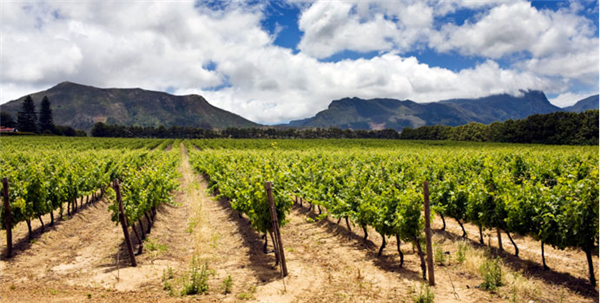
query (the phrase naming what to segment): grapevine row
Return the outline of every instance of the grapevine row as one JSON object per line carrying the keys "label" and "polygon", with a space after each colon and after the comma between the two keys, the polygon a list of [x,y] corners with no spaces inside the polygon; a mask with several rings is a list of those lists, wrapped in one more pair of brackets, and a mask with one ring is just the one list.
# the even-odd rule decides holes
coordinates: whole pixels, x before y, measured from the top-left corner
{"label": "grapevine row", "polygon": [[[54,211],[59,210],[60,216],[63,216],[65,201],[68,215],[77,210],[77,199],[94,195],[100,190],[103,195],[112,179],[124,180],[123,195],[127,218],[130,223],[141,220],[141,216],[161,203],[172,202],[170,194],[177,186],[176,178],[177,174],[176,168],[180,158],[177,149],[167,152],[161,152],[167,144],[180,143],[173,140],[128,140],[116,139],[98,140],[77,139],[77,140],[36,137],[37,138],[2,138],[2,153],[0,157],[0,167],[1,175],[9,180],[8,199],[10,203],[11,228],[24,221],[28,226],[30,240],[32,236],[31,223],[32,219],[39,219],[43,229],[42,215],[51,214],[51,226],[54,222]],[[7,214],[4,207],[0,207],[1,228],[5,230]],[[112,218],[116,222],[116,206],[111,204]],[[126,148],[128,142],[133,144]]]}
{"label": "grapevine row", "polygon": [[483,229],[503,230],[511,240],[510,233],[528,235],[560,250],[568,247],[581,249],[587,254],[591,282],[595,283],[591,256],[598,243],[598,153],[585,148],[575,149],[570,147],[542,150],[534,147],[517,149],[501,146],[484,151],[474,148],[457,149],[437,148],[428,150],[416,145],[401,151],[353,148],[325,152],[311,148],[302,150],[300,143],[286,142],[287,146],[298,144],[298,150],[280,149],[277,142],[238,142],[235,150],[227,150],[227,142],[197,140],[195,144],[207,150],[193,152],[190,159],[196,170],[209,176],[212,189],[218,189],[219,195],[230,199],[232,207],[249,217],[254,228],[261,232],[267,231],[270,224],[262,183],[268,180],[273,181],[279,220],[285,223],[285,215],[290,211],[293,197],[300,197],[319,208],[324,207],[331,217],[348,220],[364,229],[366,238],[367,226],[374,229],[384,238],[380,252],[386,246],[386,237],[396,237],[400,241],[413,242],[420,251],[421,232],[424,220],[422,213],[423,196],[421,191],[422,181],[430,180],[432,201],[436,212],[443,217],[455,218],[460,224],[471,222]]}

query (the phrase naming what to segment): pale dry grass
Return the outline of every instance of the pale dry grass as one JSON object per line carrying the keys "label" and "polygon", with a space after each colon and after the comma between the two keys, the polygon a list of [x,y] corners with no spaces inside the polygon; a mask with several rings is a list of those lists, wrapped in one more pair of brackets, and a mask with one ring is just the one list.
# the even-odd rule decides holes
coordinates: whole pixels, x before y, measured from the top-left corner
{"label": "pale dry grass", "polygon": [[508,273],[503,276],[503,281],[508,289],[507,291],[512,295],[509,297],[512,297],[513,292],[517,294],[517,298],[531,300],[535,299],[539,297],[541,290],[545,287],[541,283],[535,280],[528,279],[519,273],[517,272],[509,272],[504,269],[502,270]]}
{"label": "pale dry grass", "polygon": [[180,170],[183,177],[182,180],[182,188],[184,188],[186,193],[185,198],[190,208],[190,215],[187,224],[187,232],[190,233],[194,244],[194,255],[201,255],[203,256],[209,254],[211,248],[206,244],[210,243],[213,237],[211,228],[205,213],[203,210],[203,197],[201,193],[202,190],[199,184],[196,176],[188,160],[188,155],[186,150],[182,143],[181,148],[181,152],[182,160]]}
{"label": "pale dry grass", "polygon": [[[480,275],[479,270],[480,266],[488,259],[484,250],[474,248],[470,245],[464,241],[460,240],[460,241],[451,242],[451,249],[455,252],[454,255],[457,255],[461,247],[464,254],[464,260],[462,264],[463,269],[474,275],[478,276]],[[455,259],[454,261],[459,262]]]}
{"label": "pale dry grass", "polygon": [[[539,297],[544,286],[539,280],[528,278],[506,266],[502,260],[499,260],[502,271],[502,286],[498,289],[498,293],[503,294],[507,299],[512,300],[514,299],[519,302],[526,300],[534,300]],[[471,274],[481,278],[480,268],[484,262],[494,258],[486,252],[487,248],[475,248],[464,241],[451,241],[445,239],[439,244],[446,245],[450,242],[450,247],[444,246],[455,252],[453,255],[457,256],[457,253],[461,247],[464,254],[464,260],[461,265],[455,257],[451,262],[460,264],[461,268]],[[561,290],[566,293],[566,289]]]}

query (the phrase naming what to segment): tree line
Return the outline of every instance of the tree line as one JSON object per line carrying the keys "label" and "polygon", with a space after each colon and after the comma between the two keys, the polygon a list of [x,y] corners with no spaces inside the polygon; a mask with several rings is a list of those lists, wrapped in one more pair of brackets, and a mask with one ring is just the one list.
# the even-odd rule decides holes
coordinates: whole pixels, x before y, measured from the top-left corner
{"label": "tree line", "polygon": [[[400,133],[393,129],[373,130],[357,130],[334,128],[309,128],[303,129],[270,127],[213,129],[209,127],[198,127],[166,126],[152,127],[110,125],[100,122],[96,123],[91,130],[91,135],[95,137],[150,138],[185,138],[196,139],[223,138],[246,139],[260,138],[281,139],[351,138],[370,139],[440,140],[490,142],[580,145],[599,145],[599,110],[589,110],[581,113],[565,112],[558,112],[547,114],[536,114],[520,120],[509,120],[502,122],[494,122],[488,125],[474,122],[459,126],[449,126],[437,125],[414,128],[406,127]],[[21,132],[74,136],[85,136],[86,132],[67,126],[54,125],[51,104],[48,98],[44,96],[38,118],[33,99],[28,95],[24,100],[15,122],[10,114],[2,112],[0,119],[2,126],[15,127]]]}
{"label": "tree line", "polygon": [[305,139],[328,138],[352,138],[395,139],[399,139],[400,135],[397,131],[392,129],[376,130],[356,130],[333,128],[298,129],[292,128],[275,128],[271,127],[257,128],[228,128],[220,130],[216,129],[174,126],[166,127],[162,126],[156,127],[122,126],[124,125],[109,125],[98,121],[91,130],[91,135],[95,137],[150,138],[180,138],[199,139],[222,138],[247,139],[259,138],[278,139]]}
{"label": "tree line", "polygon": [[473,122],[465,125],[452,127],[439,125],[418,127],[414,129],[409,127],[403,129],[399,139],[422,140],[444,140],[490,142],[523,143],[567,145],[599,145],[599,110],[589,110],[581,113],[565,112],[557,112],[546,114],[535,114],[521,120],[507,120],[503,122],[494,122],[488,125]]}
{"label": "tree line", "polygon": [[395,129],[373,130],[357,130],[333,128],[314,128],[306,129],[266,127],[260,128],[228,128],[221,130],[215,129],[173,126],[169,127],[148,127],[113,125],[109,125],[99,122],[94,125],[90,134],[95,137],[155,138],[184,138],[197,139],[224,138],[247,139],[259,138],[282,139],[348,138],[375,139],[435,140],[518,143],[552,144],[559,145],[598,145],[599,122],[599,110],[589,110],[581,113],[563,112],[558,112],[547,114],[536,114],[520,120],[509,120],[502,122],[494,122],[488,125],[474,122],[456,127],[439,125],[425,126],[413,129],[409,127],[404,128],[400,134]]}
{"label": "tree line", "polygon": [[31,96],[27,96],[23,101],[21,109],[17,114],[17,122],[8,112],[0,112],[0,125],[11,128],[16,128],[21,133],[27,133],[53,135],[68,136],[86,136],[87,134],[82,130],[76,130],[69,126],[54,125],[51,104],[47,96],[44,96],[41,103],[41,108],[39,112],[39,118],[35,108],[35,104]]}

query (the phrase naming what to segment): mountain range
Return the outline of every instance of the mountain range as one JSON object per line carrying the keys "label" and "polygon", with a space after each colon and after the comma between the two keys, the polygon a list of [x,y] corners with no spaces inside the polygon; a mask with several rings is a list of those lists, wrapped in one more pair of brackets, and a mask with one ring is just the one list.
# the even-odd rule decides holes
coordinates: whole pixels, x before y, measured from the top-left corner
{"label": "mountain range", "polygon": [[[567,108],[560,108],[552,105],[542,91],[522,91],[520,96],[501,94],[473,99],[454,99],[428,103],[418,103],[410,100],[345,98],[331,102],[328,108],[307,119],[292,121],[288,124],[277,126],[306,128],[321,127],[338,127],[344,129],[380,129],[389,128],[400,130],[405,127],[419,127],[425,125],[448,125],[453,126],[476,122],[487,124],[496,121],[502,121],[510,119],[521,119],[533,114],[542,114],[560,111],[571,111],[576,112],[599,108],[598,95],[588,97]],[[31,94],[38,109],[43,96],[47,96],[51,101],[55,125],[66,125],[89,131],[96,122],[132,126],[185,126],[222,129],[229,127],[259,127],[263,126],[237,115],[211,105],[200,95],[175,96],[167,93],[140,89],[104,89],[67,82],[63,82],[47,90]],[[0,106],[0,111],[9,113],[15,117],[25,96]]]}
{"label": "mountain range", "polygon": [[560,111],[583,111],[589,109],[598,109],[598,94],[587,98],[570,107],[563,109],[553,105],[549,102],[544,93],[540,91],[523,91],[521,96],[514,96],[507,94],[501,94],[473,99],[454,99],[428,103],[419,103],[409,100],[402,101],[394,99],[374,99],[366,100],[358,98],[346,98],[333,101],[326,110],[321,111],[311,118],[292,121],[288,125],[295,127],[328,127],[335,126],[340,128],[365,129],[378,129],[391,128],[399,130],[405,127],[418,127],[426,125],[445,125],[454,126],[467,124],[473,122],[488,124],[495,121],[504,121],[510,119],[522,119],[534,114],[543,114]]}
{"label": "mountain range", "polygon": [[575,112],[580,112],[592,109],[599,109],[599,95],[594,95],[581,100],[580,100],[575,104],[571,106],[567,107],[563,109],[564,111]]}
{"label": "mountain range", "polygon": [[[206,101],[202,96],[196,95],[177,96],[162,92],[144,90],[139,88],[131,89],[118,89],[114,88],[104,89],[67,82],[63,82],[47,90],[31,94],[38,110],[43,96],[47,96],[51,102],[54,121],[56,125],[67,125],[79,129],[90,130],[96,122],[111,124],[145,126],[153,126],[157,127],[161,125],[169,126],[173,125],[210,128],[242,127],[258,127],[259,125],[240,116],[213,106]],[[14,118],[21,108],[21,104],[25,96],[0,106],[1,111],[10,113]]]}

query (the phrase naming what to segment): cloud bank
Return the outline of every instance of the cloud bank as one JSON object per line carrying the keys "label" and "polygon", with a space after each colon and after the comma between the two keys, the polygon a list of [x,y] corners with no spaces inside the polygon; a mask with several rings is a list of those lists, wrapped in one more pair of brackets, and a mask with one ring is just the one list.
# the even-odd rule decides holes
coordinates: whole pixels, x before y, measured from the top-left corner
{"label": "cloud bank", "polygon": [[[191,3],[186,2],[48,2],[37,3],[2,2],[1,103],[32,92],[45,89],[65,80],[101,87],[138,87],[181,94],[196,93],[205,96],[210,103],[258,122],[273,123],[308,117],[325,108],[332,99],[355,96],[364,98],[387,97],[423,102],[462,97],[477,97],[498,93],[517,93],[522,89],[539,89],[564,96],[555,100],[562,105],[568,97],[598,90],[598,36],[594,23],[585,15],[584,8],[575,2],[555,10],[534,8],[529,2],[408,1],[388,2],[344,1],[282,3],[299,9],[297,24],[302,33],[296,49],[280,47],[274,43],[279,32],[268,32],[262,22],[269,18],[267,7],[269,2],[249,5],[244,2]],[[453,70],[420,62],[417,52],[437,53],[474,59],[474,65]],[[325,59],[345,51],[376,54],[362,58],[349,58],[332,62]],[[453,22],[451,16],[458,11],[471,12],[471,17],[461,23]]]}

